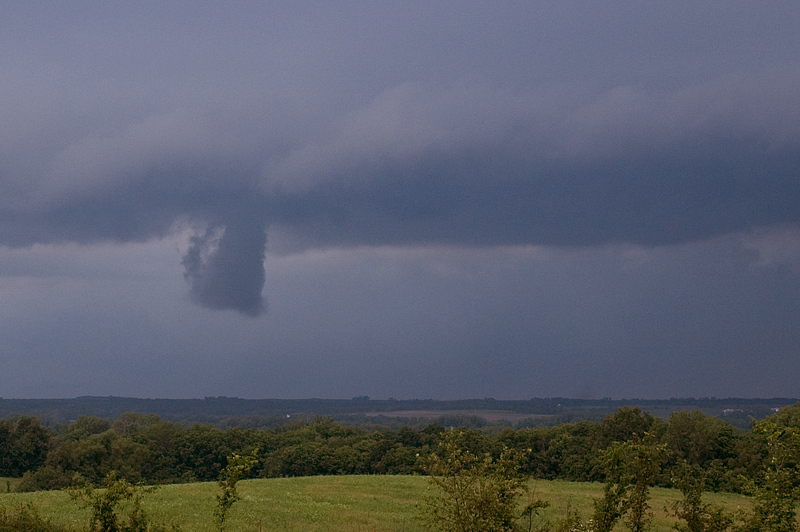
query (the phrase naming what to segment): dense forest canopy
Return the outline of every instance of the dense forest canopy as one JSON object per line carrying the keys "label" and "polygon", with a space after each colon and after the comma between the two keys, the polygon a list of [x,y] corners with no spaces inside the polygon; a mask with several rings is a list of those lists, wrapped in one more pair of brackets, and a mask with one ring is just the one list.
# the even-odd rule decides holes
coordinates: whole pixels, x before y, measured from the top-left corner
{"label": "dense forest canopy", "polygon": [[[258,462],[249,474],[255,477],[270,477],[349,474],[412,474],[424,472],[424,459],[434,451],[447,429],[437,423],[418,428],[407,426],[398,428],[349,426],[325,417],[285,424],[267,429],[223,428],[205,424],[184,425],[164,420],[156,414],[129,412],[109,421],[95,416],[82,416],[56,430],[42,425],[36,417],[22,416],[0,420],[0,476],[23,476],[19,490],[58,489],[69,485],[78,477],[99,484],[113,470],[123,479],[151,484],[216,480],[230,455],[256,453]],[[499,456],[505,448],[525,450],[522,472],[536,478],[590,481],[605,481],[605,471],[600,462],[601,453],[616,442],[639,441],[646,437],[667,447],[668,454],[655,483],[671,487],[675,468],[686,464],[704,469],[709,490],[741,491],[745,483],[759,478],[768,458],[768,439],[757,431],[743,430],[698,410],[673,412],[666,421],[636,407],[623,407],[599,421],[582,421],[547,427],[489,430],[464,428],[466,448],[472,453]],[[769,416],[766,420],[780,426],[800,428],[800,402]]]}

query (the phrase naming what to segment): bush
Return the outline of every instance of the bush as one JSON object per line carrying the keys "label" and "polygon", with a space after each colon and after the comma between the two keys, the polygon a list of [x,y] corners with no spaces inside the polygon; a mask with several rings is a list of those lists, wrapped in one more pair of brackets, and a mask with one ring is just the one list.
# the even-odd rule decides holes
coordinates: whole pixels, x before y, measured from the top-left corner
{"label": "bush", "polygon": [[29,505],[13,509],[6,508],[0,509],[0,532],[73,532],[72,529],[53,524],[39,516],[35,508]]}
{"label": "bush", "polygon": [[21,480],[16,487],[14,491],[23,492],[29,492],[43,490],[57,490],[65,488],[71,485],[75,473],[72,471],[65,471],[54,467],[50,465],[45,465],[33,472],[26,472]]}
{"label": "bush", "polygon": [[427,470],[432,485],[440,490],[439,494],[432,496],[428,499],[428,517],[432,525],[439,530],[450,532],[484,531],[489,532],[505,532],[518,530],[517,521],[519,517],[516,512],[518,499],[526,488],[527,478],[519,473],[522,454],[506,448],[497,461],[488,453],[480,457],[464,449],[466,443],[464,432],[451,430],[447,432],[439,446],[439,452],[431,455]]}
{"label": "bush", "polygon": [[[87,483],[78,488],[72,488],[67,490],[70,496],[82,507],[88,507],[92,509],[92,515],[89,525],[90,532],[158,532],[164,530],[163,526],[150,524],[140,504],[144,494],[154,491],[155,487],[134,486],[124,479],[117,479],[115,472],[110,472],[105,480],[106,489],[97,490]],[[121,522],[118,511],[126,502],[131,502],[127,518],[127,523]]]}

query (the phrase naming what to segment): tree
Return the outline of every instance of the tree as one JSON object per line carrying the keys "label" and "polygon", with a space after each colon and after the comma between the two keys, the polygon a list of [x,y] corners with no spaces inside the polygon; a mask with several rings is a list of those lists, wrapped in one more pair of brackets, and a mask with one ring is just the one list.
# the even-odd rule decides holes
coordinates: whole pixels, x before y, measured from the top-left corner
{"label": "tree", "polygon": [[439,452],[431,455],[427,469],[432,485],[441,491],[428,499],[428,516],[432,524],[439,530],[453,532],[483,531],[488,532],[504,532],[517,530],[517,518],[516,507],[519,498],[526,487],[527,479],[518,472],[523,454],[505,448],[496,461],[489,453],[479,456],[465,449],[465,436],[462,431],[452,430],[447,432],[439,445]]}
{"label": "tree", "polygon": [[118,476],[134,482],[140,481],[142,465],[147,459],[148,450],[146,446],[134,442],[128,438],[122,437],[113,430],[107,431],[80,439],[72,439],[64,441],[49,454],[45,463],[55,471],[78,473],[91,482],[96,484],[101,482],[112,471]]}
{"label": "tree", "polygon": [[222,470],[218,483],[223,492],[215,497],[218,504],[214,514],[215,522],[220,532],[225,532],[227,525],[227,519],[228,513],[233,504],[239,499],[238,493],[236,487],[237,482],[251,470],[257,461],[257,451],[254,450],[250,456],[243,456],[236,454],[231,455],[228,459],[228,465]]}
{"label": "tree", "polygon": [[225,432],[210,425],[196,424],[178,436],[172,445],[176,468],[188,475],[187,479],[202,481],[212,481],[217,479],[226,462],[226,457],[232,454],[234,450],[230,449],[225,437]]}
{"label": "tree", "polygon": [[58,437],[59,441],[76,440],[83,439],[95,434],[103,433],[111,428],[110,424],[105,420],[100,417],[80,415],[77,420],[65,426],[62,426]]}
{"label": "tree", "polygon": [[183,428],[173,422],[159,421],[143,428],[129,438],[133,441],[146,447],[146,459],[142,463],[141,477],[145,482],[153,484],[160,484],[179,481],[183,472],[178,466],[175,454],[176,443],[184,432]]}
{"label": "tree", "polygon": [[604,487],[603,497],[594,501],[593,528],[596,532],[611,532],[617,522],[625,513],[630,480],[628,472],[627,461],[629,450],[629,444],[617,442],[599,453],[599,459],[600,467],[605,470],[606,476]]}
{"label": "tree", "polygon": [[649,511],[649,490],[660,471],[667,454],[667,445],[653,443],[649,435],[645,434],[641,441],[617,441],[600,453],[600,462],[606,471],[606,484],[604,488],[604,497],[595,502],[594,523],[597,532],[610,532],[619,518],[627,515],[626,523],[632,532],[644,532],[648,527],[652,517]]}
{"label": "tree", "polygon": [[672,510],[674,515],[685,522],[685,524],[679,524],[675,527],[678,532],[725,532],[731,527],[733,520],[731,516],[725,513],[722,507],[702,502],[702,493],[705,489],[707,472],[701,468],[683,461],[675,469],[672,482],[683,493],[683,499],[672,504]]}
{"label": "tree", "polygon": [[668,445],[676,463],[682,460],[692,465],[697,465],[704,469],[714,460],[726,460],[733,455],[733,447],[735,440],[734,427],[717,417],[709,416],[698,410],[689,412],[683,411],[671,413],[663,441]]}
{"label": "tree", "polygon": [[[672,466],[684,461],[690,465],[696,466],[704,472],[704,489],[717,490],[731,487],[726,477],[730,478],[733,474],[727,473],[735,457],[736,436],[734,427],[721,419],[705,414],[698,410],[689,412],[683,411],[670,414],[669,423],[662,441],[668,445],[671,453],[670,462]],[[665,475],[664,484],[669,483],[670,477]],[[676,471],[679,475],[682,471]]]}
{"label": "tree", "polygon": [[594,532],[611,532],[618,520],[624,515],[625,509],[625,504],[628,486],[622,483],[607,481],[604,486],[603,497],[594,501],[594,512],[592,518]]}
{"label": "tree", "polygon": [[800,402],[798,402],[793,405],[781,408],[778,412],[773,414],[766,418],[766,421],[772,422],[779,426],[788,427],[800,428]]}
{"label": "tree", "polygon": [[52,435],[50,430],[41,426],[38,417],[23,416],[6,420],[0,419],[0,476],[10,476],[17,477],[28,471],[34,470],[45,462],[46,456],[51,444]]}
{"label": "tree", "polygon": [[628,464],[631,487],[627,501],[628,513],[628,519],[627,524],[631,532],[644,532],[649,526],[652,516],[649,511],[649,490],[656,478],[667,455],[667,445],[657,445],[644,441],[639,443],[625,442],[631,451]]}
{"label": "tree", "polygon": [[140,432],[150,426],[161,422],[160,417],[156,414],[151,413],[125,412],[118,417],[111,425],[112,429],[122,436],[130,436]]}
{"label": "tree", "polygon": [[646,433],[653,433],[652,429],[657,420],[652,415],[647,412],[643,412],[639,407],[632,407],[624,406],[619,408],[616,412],[605,417],[600,425],[600,439],[603,447],[617,441],[637,441],[644,437]]}
{"label": "tree", "polygon": [[800,429],[794,426],[781,426],[769,419],[754,423],[753,432],[766,436],[769,453],[769,461],[760,484],[750,483],[750,491],[754,494],[755,502],[752,515],[743,528],[744,532],[797,532],[796,505],[800,492]]}

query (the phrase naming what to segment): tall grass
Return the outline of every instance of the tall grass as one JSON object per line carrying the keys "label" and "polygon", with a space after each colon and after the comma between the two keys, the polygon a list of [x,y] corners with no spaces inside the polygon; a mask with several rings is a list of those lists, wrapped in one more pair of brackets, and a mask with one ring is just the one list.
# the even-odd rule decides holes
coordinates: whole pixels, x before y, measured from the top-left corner
{"label": "tall grass", "polygon": [[[424,498],[430,488],[424,476],[331,476],[316,477],[265,479],[241,481],[237,486],[241,498],[231,509],[228,530],[232,532],[258,531],[260,521],[262,531],[356,531],[411,532],[429,530],[426,524],[420,517]],[[179,524],[184,532],[214,532],[213,515],[219,488],[215,482],[163,486],[144,498],[144,508],[153,519],[167,525]],[[602,484],[559,481],[532,481],[530,496],[550,501],[551,506],[541,513],[538,523],[554,525],[569,513],[576,513],[583,518],[588,518],[592,511],[592,500],[602,494]],[[65,492],[37,492],[33,493],[0,493],[0,507],[17,508],[28,502],[37,508],[40,516],[55,523],[85,530],[90,511],[78,508]],[[655,516],[653,532],[670,532],[675,521],[664,509],[681,497],[677,490],[653,489],[651,504]],[[729,494],[706,494],[707,501],[723,505],[732,511],[739,507],[750,507],[747,497]],[[620,524],[617,529],[621,531],[625,528]]]}

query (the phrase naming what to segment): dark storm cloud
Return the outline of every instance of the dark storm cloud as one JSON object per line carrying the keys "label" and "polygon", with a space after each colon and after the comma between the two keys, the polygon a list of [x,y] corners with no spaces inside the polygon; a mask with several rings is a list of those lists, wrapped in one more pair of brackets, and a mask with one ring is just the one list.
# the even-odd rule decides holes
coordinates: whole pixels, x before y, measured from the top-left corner
{"label": "dark storm cloud", "polygon": [[[200,227],[183,261],[193,300],[212,309],[235,309],[255,316],[262,310],[263,264],[266,228],[276,236],[278,248],[443,243],[470,246],[521,244],[576,246],[629,242],[649,246],[687,242],[750,229],[800,221],[800,102],[795,89],[800,82],[796,67],[782,71],[723,79],[671,92],[650,92],[625,86],[591,97],[560,97],[506,91],[481,84],[436,89],[406,84],[386,92],[366,106],[294,140],[294,147],[278,152],[262,145],[237,123],[219,133],[210,119],[188,116],[172,117],[166,135],[162,119],[148,119],[115,138],[86,138],[53,156],[48,174],[36,192],[1,210],[0,240],[8,246],[55,242],[142,241],[170,233],[180,221]],[[229,136],[246,139],[247,150],[231,149]],[[171,135],[185,136],[177,144]]]}
{"label": "dark storm cloud", "polygon": [[458,20],[453,22],[454,4],[430,7],[423,17],[415,9],[349,4],[333,11],[249,6],[237,12],[212,3],[205,10],[185,9],[189,4],[124,8],[124,17],[109,7],[89,15],[68,9],[46,16],[38,9],[22,8],[3,23],[5,127],[0,128],[0,245],[19,247],[42,243],[143,242],[191,226],[197,230],[183,261],[193,300],[208,307],[258,314],[263,308],[265,233],[275,251],[315,247],[413,244],[582,246],[624,242],[653,246],[701,240],[720,235],[800,221],[800,73],[795,55],[797,35],[790,16],[740,4],[714,4],[696,14],[703,25],[673,7],[613,3],[578,14],[569,4],[531,3],[527,8],[459,2]]}
{"label": "dark storm cloud", "polygon": [[[271,219],[299,245],[332,245],[446,243],[467,245],[540,244],[567,246],[630,242],[645,245],[673,244],[800,220],[800,143],[797,87],[800,77],[795,70],[779,74],[765,73],[748,78],[728,78],[673,93],[652,94],[625,86],[586,101],[540,105],[535,98],[483,92],[466,96],[457,92],[431,95],[422,91],[399,91],[342,125],[329,140],[296,156],[309,164],[307,171],[321,172],[317,182],[271,196]],[[349,129],[364,133],[349,137]]]}

